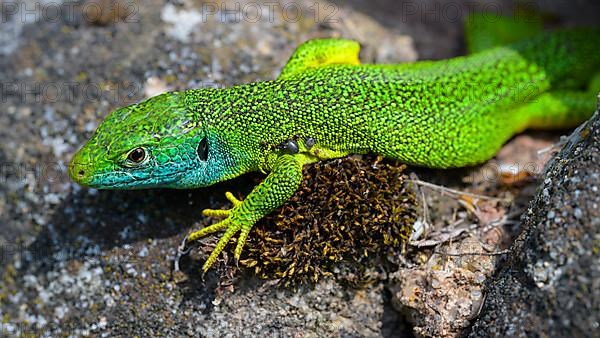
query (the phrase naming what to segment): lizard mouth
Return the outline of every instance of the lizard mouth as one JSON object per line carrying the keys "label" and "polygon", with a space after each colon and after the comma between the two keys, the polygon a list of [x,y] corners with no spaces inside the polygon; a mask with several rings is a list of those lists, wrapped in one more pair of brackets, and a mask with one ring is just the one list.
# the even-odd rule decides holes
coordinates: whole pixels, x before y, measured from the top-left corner
{"label": "lizard mouth", "polygon": [[159,176],[155,176],[151,175],[142,177],[139,175],[124,171],[115,171],[103,173],[99,173],[88,175],[83,168],[84,173],[81,173],[82,169],[76,168],[71,175],[75,182],[85,187],[99,189],[128,189],[132,190],[154,188],[163,188],[168,187],[177,182],[182,174],[178,173],[172,173]]}
{"label": "lizard mouth", "polygon": [[128,172],[119,171],[109,173],[99,174],[95,176],[93,182],[87,186],[90,187],[100,189],[124,189],[133,190],[155,188],[166,188],[171,186],[171,185],[179,180],[180,173],[173,173],[159,176],[137,177]]}
{"label": "lizard mouth", "polygon": [[159,176],[146,172],[132,172],[124,170],[112,170],[104,172],[97,172],[97,168],[90,163],[81,161],[76,155],[69,165],[68,171],[71,178],[74,182],[82,186],[98,189],[140,189],[168,187],[178,181],[183,173],[176,172],[165,174]]}

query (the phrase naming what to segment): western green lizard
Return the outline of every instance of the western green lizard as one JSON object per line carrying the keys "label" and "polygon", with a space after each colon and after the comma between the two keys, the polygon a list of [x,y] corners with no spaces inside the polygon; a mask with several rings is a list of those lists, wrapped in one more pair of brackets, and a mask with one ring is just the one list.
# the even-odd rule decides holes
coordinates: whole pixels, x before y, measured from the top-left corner
{"label": "western green lizard", "polygon": [[117,110],[109,115],[71,161],[68,174],[79,184],[100,189],[189,188],[205,187],[255,170],[269,174],[242,202],[227,192],[226,197],[234,204],[230,210],[204,210],[203,215],[225,218],[188,236],[189,242],[224,229],[224,234],[203,266],[204,272],[213,264],[232,236],[239,233],[234,255],[238,259],[253,224],[289,199],[300,184],[303,165],[321,160],[371,152],[411,164],[436,168],[460,167],[480,163],[492,157],[507,139],[529,127],[553,128],[574,126],[591,115],[595,105],[595,93],[584,88],[600,65],[600,31],[580,29],[544,33],[501,47],[495,47],[467,56],[446,60],[393,65],[361,65],[358,58],[359,44],[348,40],[328,39],[308,41],[297,48],[277,80],[252,83],[221,89],[207,88],[165,93]]}

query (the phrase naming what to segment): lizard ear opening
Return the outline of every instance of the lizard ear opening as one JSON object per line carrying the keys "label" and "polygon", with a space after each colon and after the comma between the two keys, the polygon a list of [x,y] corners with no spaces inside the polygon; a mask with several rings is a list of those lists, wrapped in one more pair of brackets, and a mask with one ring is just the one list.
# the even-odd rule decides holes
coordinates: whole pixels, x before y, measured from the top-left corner
{"label": "lizard ear opening", "polygon": [[201,161],[206,161],[208,157],[208,144],[207,139],[205,136],[200,142],[197,149],[197,153]]}

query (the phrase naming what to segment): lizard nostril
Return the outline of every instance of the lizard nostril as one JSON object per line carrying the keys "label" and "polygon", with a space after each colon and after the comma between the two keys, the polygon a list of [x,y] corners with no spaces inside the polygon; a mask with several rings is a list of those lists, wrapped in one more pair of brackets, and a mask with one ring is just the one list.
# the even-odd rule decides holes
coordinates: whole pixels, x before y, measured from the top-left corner
{"label": "lizard nostril", "polygon": [[79,170],[78,173],[79,176],[82,177],[85,175],[85,171],[83,170]]}

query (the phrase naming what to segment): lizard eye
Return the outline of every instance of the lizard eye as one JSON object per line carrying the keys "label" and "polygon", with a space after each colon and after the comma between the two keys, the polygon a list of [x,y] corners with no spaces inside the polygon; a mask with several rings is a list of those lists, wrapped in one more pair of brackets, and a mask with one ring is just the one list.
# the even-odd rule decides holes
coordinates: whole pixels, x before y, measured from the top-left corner
{"label": "lizard eye", "polygon": [[199,155],[200,160],[205,161],[207,160],[208,156],[208,145],[206,137],[204,137],[200,142],[197,149],[198,157]]}
{"label": "lizard eye", "polygon": [[131,162],[138,164],[145,160],[146,156],[146,152],[143,148],[139,147],[134,149],[128,154],[127,159]]}

